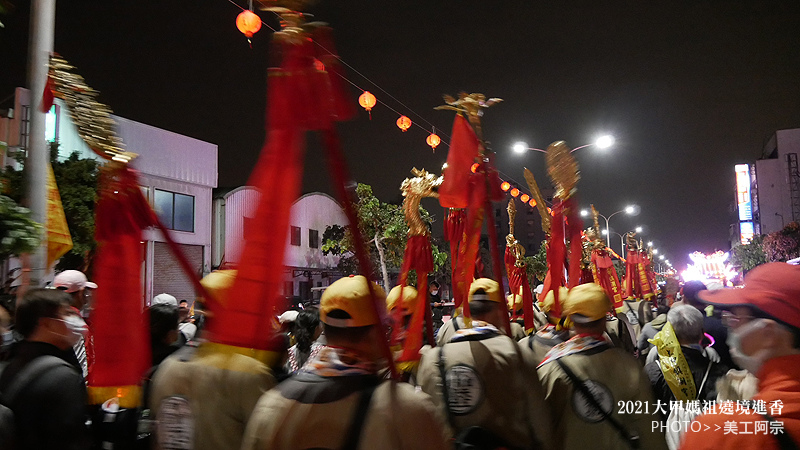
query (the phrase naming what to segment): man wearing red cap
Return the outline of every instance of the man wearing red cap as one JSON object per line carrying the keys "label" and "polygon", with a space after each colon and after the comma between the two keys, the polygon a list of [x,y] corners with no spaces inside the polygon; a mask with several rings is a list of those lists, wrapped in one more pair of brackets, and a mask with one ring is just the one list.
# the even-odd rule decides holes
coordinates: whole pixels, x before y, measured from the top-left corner
{"label": "man wearing red cap", "polygon": [[747,274],[743,288],[699,292],[702,301],[726,310],[723,320],[729,330],[728,342],[734,362],[756,375],[759,380],[759,391],[748,404],[728,402],[715,405],[689,425],[681,448],[694,450],[727,448],[764,450],[800,448],[800,358],[800,267],[778,262],[759,266]]}

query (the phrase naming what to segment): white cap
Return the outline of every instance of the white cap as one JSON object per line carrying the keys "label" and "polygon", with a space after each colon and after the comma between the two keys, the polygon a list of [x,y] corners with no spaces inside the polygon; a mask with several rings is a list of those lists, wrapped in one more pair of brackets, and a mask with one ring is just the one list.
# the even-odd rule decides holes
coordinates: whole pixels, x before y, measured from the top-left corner
{"label": "white cap", "polygon": [[543,284],[538,284],[540,285],[536,286],[534,293],[538,295],[542,293],[543,289]]}
{"label": "white cap", "polygon": [[82,289],[86,288],[97,289],[97,284],[89,281],[84,273],[76,270],[65,270],[56,275],[53,281],[52,286],[56,288],[64,290],[69,293],[80,291]]}
{"label": "white cap", "polygon": [[177,307],[178,305],[177,299],[171,295],[166,293],[162,293],[154,297],[151,303],[151,305],[161,304],[165,304]]}
{"label": "white cap", "polygon": [[299,314],[299,312],[294,310],[288,310],[290,311],[286,311],[279,316],[279,322],[282,324],[288,322],[295,322]]}

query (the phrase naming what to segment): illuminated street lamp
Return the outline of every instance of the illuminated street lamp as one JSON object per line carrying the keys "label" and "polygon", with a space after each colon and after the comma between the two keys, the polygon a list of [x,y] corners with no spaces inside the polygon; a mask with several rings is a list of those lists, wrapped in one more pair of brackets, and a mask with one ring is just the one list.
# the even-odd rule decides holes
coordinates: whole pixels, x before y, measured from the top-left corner
{"label": "illuminated street lamp", "polygon": [[[603,232],[607,237],[607,246],[610,247],[610,234],[606,231],[610,229],[609,222],[612,217],[617,214],[624,213],[635,216],[639,213],[640,209],[637,205],[628,205],[623,209],[615,212],[606,217],[602,214],[597,214],[605,220],[606,224],[606,228]],[[580,213],[583,218],[589,215],[589,211],[584,209]],[[637,232],[638,232],[641,227],[637,227]]]}
{"label": "illuminated street lamp", "polygon": [[[583,145],[575,148],[571,150],[571,153],[583,148],[591,146],[595,146],[599,149],[606,149],[612,146],[615,141],[614,137],[610,135],[603,135],[596,139],[595,142]],[[516,153],[521,154],[530,151],[536,151],[546,153],[546,150],[529,147],[527,143],[519,141],[512,145],[512,150]]]}

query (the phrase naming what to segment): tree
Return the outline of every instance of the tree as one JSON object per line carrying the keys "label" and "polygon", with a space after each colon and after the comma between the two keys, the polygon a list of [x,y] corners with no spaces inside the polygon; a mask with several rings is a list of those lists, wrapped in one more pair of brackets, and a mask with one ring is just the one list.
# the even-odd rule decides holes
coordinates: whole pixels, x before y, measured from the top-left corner
{"label": "tree", "polygon": [[[97,183],[99,172],[99,162],[94,159],[80,159],[77,152],[73,152],[65,161],[58,161],[59,144],[54,142],[50,144],[50,159],[73,243],[73,248],[56,263],[56,270],[75,269],[85,271],[89,264],[90,256],[95,248],[94,231],[94,207],[97,195]],[[2,176],[5,194],[15,201],[20,202],[24,191],[23,186],[23,171],[7,166],[2,172]]]}
{"label": "tree", "polygon": [[[375,197],[369,185],[359,183],[356,189],[357,201],[355,205],[362,237],[365,239],[365,244],[370,251],[370,256],[375,266],[379,268],[384,287],[388,290],[390,286],[389,271],[399,271],[401,267],[407,240],[408,229],[401,206],[383,202]],[[334,225],[326,228],[323,234],[322,254],[332,254],[341,256],[338,268],[345,273],[355,273],[358,267],[354,252],[355,248],[349,225],[344,227]],[[435,272],[444,262],[447,256],[432,244]],[[430,215],[424,208],[420,207],[420,213],[424,222],[430,226],[432,219]],[[413,282],[415,278],[409,277],[409,283]]]}
{"label": "tree", "polygon": [[745,273],[757,266],[767,262],[767,256],[765,252],[764,245],[765,235],[756,235],[746,244],[739,245],[732,248],[731,253],[731,262],[733,266],[738,267]]}
{"label": "tree", "polygon": [[534,287],[544,280],[547,272],[547,239],[541,242],[538,252],[533,256],[528,256],[525,258],[527,265],[527,273],[530,285]]}

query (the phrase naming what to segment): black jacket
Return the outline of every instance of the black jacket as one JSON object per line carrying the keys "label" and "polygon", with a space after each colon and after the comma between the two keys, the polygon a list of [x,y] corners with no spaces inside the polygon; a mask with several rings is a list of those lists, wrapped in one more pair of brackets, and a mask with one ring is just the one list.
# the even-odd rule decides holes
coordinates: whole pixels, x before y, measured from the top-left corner
{"label": "black jacket", "polygon": [[12,404],[8,406],[14,411],[17,428],[17,445],[19,449],[41,450],[58,449],[73,450],[90,448],[86,426],[86,411],[87,393],[80,367],[76,366],[72,348],[63,351],[48,343],[20,341],[12,349],[12,356],[8,365],[0,377],[0,392],[5,392],[16,376],[26,365],[39,356],[48,355],[55,356],[70,362],[71,366],[59,366],[30,381],[18,393]]}
{"label": "black jacket", "polygon": [[[653,386],[654,400],[661,400],[661,403],[667,405],[663,409],[667,413],[662,417],[665,421],[670,411],[670,401],[676,400],[670,389],[656,360],[650,363],[645,366],[645,371]],[[694,381],[696,390],[700,390],[709,361],[701,351],[688,347],[680,346],[692,374]],[[729,368],[725,365],[721,363],[712,363],[703,389],[698,398],[701,402],[701,408],[703,405],[702,400],[710,401],[715,400],[717,394],[716,385],[717,380],[725,375]]]}

